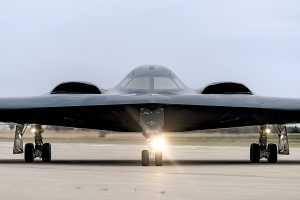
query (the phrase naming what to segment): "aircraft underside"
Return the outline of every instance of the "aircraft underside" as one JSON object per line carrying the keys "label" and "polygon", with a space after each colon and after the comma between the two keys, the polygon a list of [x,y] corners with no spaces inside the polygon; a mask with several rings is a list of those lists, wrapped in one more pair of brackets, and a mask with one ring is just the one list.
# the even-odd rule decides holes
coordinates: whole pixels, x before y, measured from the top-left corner
{"label": "aircraft underside", "polygon": [[[143,104],[139,105],[127,105],[105,106],[75,107],[33,109],[15,110],[7,110],[1,111],[0,121],[5,122],[14,122],[17,124],[34,124],[51,125],[80,128],[115,131],[122,132],[143,132],[142,124],[140,119],[142,111],[146,109],[153,110],[157,110],[161,109],[164,117],[164,124],[160,129],[165,132],[176,132],[200,130],[223,128],[238,127],[271,124],[283,124],[300,121],[300,112],[276,110],[245,108],[231,108],[223,107],[201,106],[171,105]],[[157,116],[153,116],[153,120],[157,120]]]}

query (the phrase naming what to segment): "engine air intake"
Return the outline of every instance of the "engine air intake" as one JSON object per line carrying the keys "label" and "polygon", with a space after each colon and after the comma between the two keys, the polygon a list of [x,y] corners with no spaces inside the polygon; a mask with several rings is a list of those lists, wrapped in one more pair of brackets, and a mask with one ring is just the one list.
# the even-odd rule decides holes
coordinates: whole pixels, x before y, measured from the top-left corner
{"label": "engine air intake", "polygon": [[208,86],[202,90],[202,94],[244,94],[253,95],[252,91],[249,88],[244,85],[239,83],[228,82],[225,82],[221,83],[215,83]]}
{"label": "engine air intake", "polygon": [[51,94],[101,94],[101,90],[97,87],[94,85],[89,83],[73,82],[68,82],[60,84],[54,88],[51,92]]}

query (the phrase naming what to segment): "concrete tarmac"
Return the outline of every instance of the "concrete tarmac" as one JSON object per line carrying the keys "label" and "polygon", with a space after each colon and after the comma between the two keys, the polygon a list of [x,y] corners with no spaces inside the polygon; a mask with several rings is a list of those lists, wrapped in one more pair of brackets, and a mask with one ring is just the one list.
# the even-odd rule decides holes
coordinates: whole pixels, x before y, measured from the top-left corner
{"label": "concrete tarmac", "polygon": [[291,156],[279,156],[279,164],[269,164],[265,162],[258,164],[249,164],[249,148],[241,147],[215,147],[181,146],[171,147],[165,155],[164,166],[160,167],[153,166],[147,167],[140,166],[140,153],[143,147],[132,145],[102,145],[80,144],[52,144],[53,156],[53,162],[49,164],[43,163],[39,160],[32,164],[24,164],[22,155],[12,155],[12,143],[0,142],[0,199],[10,200],[23,199],[21,200],[48,199],[54,200],[59,199],[67,200],[88,199],[166,199],[220,199],[224,200],[259,199],[300,199],[300,148],[291,149]]}

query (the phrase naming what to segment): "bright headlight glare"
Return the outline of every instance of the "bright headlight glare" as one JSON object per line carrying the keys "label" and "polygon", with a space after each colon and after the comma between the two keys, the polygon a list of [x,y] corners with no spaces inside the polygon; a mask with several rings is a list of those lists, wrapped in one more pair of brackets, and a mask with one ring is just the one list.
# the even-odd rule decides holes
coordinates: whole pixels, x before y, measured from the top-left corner
{"label": "bright headlight glare", "polygon": [[151,145],[154,151],[166,151],[167,149],[167,147],[165,139],[162,137],[158,137],[154,138],[151,142]]}
{"label": "bright headlight glare", "polygon": [[271,133],[271,129],[267,128],[266,131],[267,134],[270,134]]}
{"label": "bright headlight glare", "polygon": [[36,133],[38,131],[34,128],[32,128],[31,131],[32,133]]}

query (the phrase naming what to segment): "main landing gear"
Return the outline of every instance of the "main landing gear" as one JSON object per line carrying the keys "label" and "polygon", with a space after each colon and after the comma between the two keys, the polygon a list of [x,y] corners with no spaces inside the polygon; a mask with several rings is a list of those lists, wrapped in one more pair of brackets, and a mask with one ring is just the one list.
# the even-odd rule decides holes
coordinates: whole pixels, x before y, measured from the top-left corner
{"label": "main landing gear", "polygon": [[35,145],[31,143],[27,143],[25,146],[25,150],[24,159],[26,163],[30,163],[34,161],[34,159],[38,157],[41,158],[43,162],[47,163],[51,162],[51,144],[47,143],[46,143],[41,146],[33,146]]}
{"label": "main landing gear", "polygon": [[269,128],[265,125],[260,127],[260,131],[259,132],[260,136],[259,139],[259,143],[255,143],[251,144],[250,149],[250,163],[259,163],[261,159],[267,159],[268,163],[277,163],[278,159],[278,154],[285,155],[289,155],[289,147],[287,134],[287,130],[286,126],[281,125],[277,125],[277,128],[279,132],[279,134],[278,149],[276,144],[268,143],[267,138],[267,134],[271,133]]}
{"label": "main landing gear", "polygon": [[275,144],[268,144],[267,148],[262,150],[259,144],[255,143],[252,143],[250,147],[250,162],[253,163],[259,163],[260,161],[260,159],[265,158],[267,159],[269,163],[277,163],[277,145]]}
{"label": "main landing gear", "polygon": [[276,163],[277,161],[277,145],[275,144],[269,143],[271,144],[267,144],[267,134],[270,133],[270,128],[269,130],[267,126],[261,126],[260,129],[259,133],[260,135],[259,140],[259,144],[255,143],[251,144],[250,149],[250,163],[259,163],[260,159],[264,159],[263,158],[267,159],[269,163]]}
{"label": "main landing gear", "polygon": [[28,126],[22,125],[17,125],[16,128],[13,153],[16,154],[20,154],[24,153],[24,159],[26,163],[31,163],[33,162],[35,158],[41,158],[43,162],[47,163],[52,161],[51,160],[51,144],[49,143],[43,143],[43,139],[42,134],[44,130],[41,125],[32,125],[31,128],[31,132],[34,134],[35,144],[31,143],[27,143],[25,146],[25,150],[23,150],[23,136],[27,127]]}
{"label": "main landing gear", "polygon": [[51,162],[51,144],[47,143],[43,143],[43,139],[42,134],[44,131],[44,130],[41,125],[33,125],[31,129],[32,133],[36,136],[34,136],[35,141],[35,145],[31,143],[26,144],[25,147],[25,152],[24,156],[25,162],[29,163],[33,162],[35,158],[41,158],[43,162]]}

